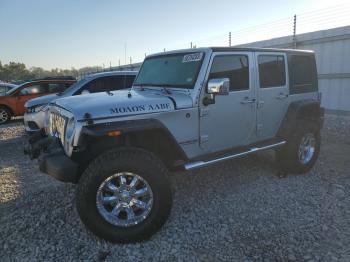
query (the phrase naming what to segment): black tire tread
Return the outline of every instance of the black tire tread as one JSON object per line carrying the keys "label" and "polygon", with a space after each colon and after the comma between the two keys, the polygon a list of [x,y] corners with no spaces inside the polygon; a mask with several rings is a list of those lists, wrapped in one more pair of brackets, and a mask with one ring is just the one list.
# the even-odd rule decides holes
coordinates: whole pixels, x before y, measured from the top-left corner
{"label": "black tire tread", "polygon": [[145,234],[142,234],[136,237],[126,238],[120,238],[117,236],[106,235],[101,232],[97,232],[97,229],[86,221],[81,217],[86,226],[99,236],[111,242],[124,243],[132,243],[146,240],[164,224],[169,215],[172,204],[171,189],[169,179],[168,171],[162,162],[152,153],[142,149],[138,148],[126,147],[128,148],[120,148],[109,151],[101,155],[91,162],[82,175],[78,184],[76,197],[77,209],[80,216],[81,207],[86,201],[86,195],[89,194],[89,186],[96,177],[96,174],[100,173],[108,162],[113,161],[123,161],[123,159],[137,163],[142,161],[156,167],[161,174],[164,180],[169,185],[169,189],[170,193],[170,199],[167,199],[168,205],[168,210],[162,210],[164,215],[160,219],[161,222],[150,227]]}
{"label": "black tire tread", "polygon": [[7,123],[11,120],[12,116],[12,112],[5,106],[0,106],[0,109],[4,109],[7,113],[8,114],[8,118],[4,123],[0,123],[0,126],[2,124],[6,124]]}
{"label": "black tire tread", "polygon": [[[297,126],[291,137],[287,141],[286,145],[276,150],[276,159],[278,167],[282,170],[288,172],[296,174],[301,174],[306,173],[311,170],[317,160],[320,149],[321,140],[320,131],[312,121],[299,121]],[[312,160],[306,165],[302,165],[297,159],[297,152],[300,140],[305,133],[310,131],[314,133],[316,137],[316,151]]]}

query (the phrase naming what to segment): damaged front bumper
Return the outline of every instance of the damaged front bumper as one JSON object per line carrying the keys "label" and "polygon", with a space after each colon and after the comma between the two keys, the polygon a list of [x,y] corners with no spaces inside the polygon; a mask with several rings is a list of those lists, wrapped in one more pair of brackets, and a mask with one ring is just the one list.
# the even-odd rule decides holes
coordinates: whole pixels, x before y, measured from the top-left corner
{"label": "damaged front bumper", "polygon": [[66,156],[62,147],[59,139],[45,136],[39,133],[36,133],[30,137],[27,143],[24,148],[24,153],[28,155],[32,159],[38,158],[39,167],[40,171],[49,175],[53,177],[62,182],[68,182],[75,183],[79,180],[78,173],[78,164]]}

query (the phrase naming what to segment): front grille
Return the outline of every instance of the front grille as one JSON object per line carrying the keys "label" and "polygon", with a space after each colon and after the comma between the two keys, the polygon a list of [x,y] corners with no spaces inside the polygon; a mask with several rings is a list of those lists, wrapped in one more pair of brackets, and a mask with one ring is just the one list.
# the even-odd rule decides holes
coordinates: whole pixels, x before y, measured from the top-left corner
{"label": "front grille", "polygon": [[51,135],[57,137],[61,140],[62,146],[64,143],[64,138],[67,121],[67,119],[66,117],[61,115],[58,113],[54,112],[50,112],[49,119],[49,130]]}

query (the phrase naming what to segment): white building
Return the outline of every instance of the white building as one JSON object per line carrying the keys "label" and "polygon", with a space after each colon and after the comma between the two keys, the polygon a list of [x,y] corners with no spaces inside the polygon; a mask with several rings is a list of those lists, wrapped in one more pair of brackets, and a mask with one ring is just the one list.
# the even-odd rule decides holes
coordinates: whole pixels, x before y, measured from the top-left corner
{"label": "white building", "polygon": [[[350,26],[337,28],[301,34],[296,36],[296,47],[299,49],[315,50],[318,71],[319,85],[319,89],[322,93],[322,106],[326,108],[328,111],[343,112],[350,112]],[[285,48],[294,48],[293,38],[291,35],[286,37],[277,38],[241,45],[247,47],[262,47]]]}

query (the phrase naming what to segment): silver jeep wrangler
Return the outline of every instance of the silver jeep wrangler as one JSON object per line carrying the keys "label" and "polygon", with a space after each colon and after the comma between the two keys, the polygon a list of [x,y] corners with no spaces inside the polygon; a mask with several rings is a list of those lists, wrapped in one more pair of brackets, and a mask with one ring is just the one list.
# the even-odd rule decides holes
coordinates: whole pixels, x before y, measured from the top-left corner
{"label": "silver jeep wrangler", "polygon": [[172,205],[172,196],[168,170],[181,169],[190,170],[267,149],[275,149],[278,166],[285,172],[306,173],[313,167],[320,151],[320,130],[323,124],[324,110],[320,106],[315,58],[314,53],[309,51],[269,49],[227,48],[218,47],[181,50],[151,55],[146,58],[131,89],[58,99],[49,107],[48,136],[44,137],[39,134],[31,137],[25,151],[33,158],[39,157],[40,170],[62,181],[77,183],[77,210],[86,227],[97,235],[111,242],[133,242],[147,239],[159,229],[167,219]]}

